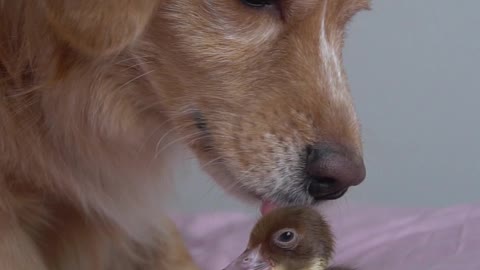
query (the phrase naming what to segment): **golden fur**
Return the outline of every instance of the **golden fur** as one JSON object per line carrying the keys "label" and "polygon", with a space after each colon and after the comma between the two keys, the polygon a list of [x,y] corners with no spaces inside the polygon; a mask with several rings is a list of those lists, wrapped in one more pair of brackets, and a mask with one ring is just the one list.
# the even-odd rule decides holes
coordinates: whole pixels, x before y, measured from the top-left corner
{"label": "golden fur", "polygon": [[[79,269],[196,269],[172,225],[162,214],[170,146],[179,142],[190,146],[208,172],[229,191],[248,199],[264,199],[294,189],[299,177],[294,175],[299,149],[306,144],[320,141],[339,143],[361,156],[361,143],[358,125],[341,62],[341,54],[345,24],[358,10],[369,7],[367,0],[278,0],[275,6],[262,9],[247,7],[238,0],[36,0],[0,0],[0,269]],[[309,199],[299,195],[298,202],[309,203]]]}

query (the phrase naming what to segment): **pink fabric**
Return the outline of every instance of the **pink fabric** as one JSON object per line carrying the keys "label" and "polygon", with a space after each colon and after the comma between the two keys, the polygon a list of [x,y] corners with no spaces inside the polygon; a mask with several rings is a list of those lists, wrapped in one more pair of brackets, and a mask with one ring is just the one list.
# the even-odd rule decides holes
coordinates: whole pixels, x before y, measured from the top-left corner
{"label": "pink fabric", "polygon": [[[371,207],[365,207],[333,208],[322,211],[330,222],[336,235],[337,241],[337,251],[334,262],[356,267],[361,270],[480,270],[480,206],[465,205],[441,209],[386,209]],[[178,216],[175,219],[195,259],[204,270],[220,270],[241,253],[245,247],[249,233],[254,224],[257,217],[232,213],[206,213],[202,214]]]}

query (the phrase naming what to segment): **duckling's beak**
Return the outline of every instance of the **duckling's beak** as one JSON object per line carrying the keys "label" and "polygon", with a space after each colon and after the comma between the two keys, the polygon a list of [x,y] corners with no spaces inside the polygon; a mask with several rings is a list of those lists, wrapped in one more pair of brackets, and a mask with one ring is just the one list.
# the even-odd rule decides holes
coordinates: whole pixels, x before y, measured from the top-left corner
{"label": "duckling's beak", "polygon": [[222,270],[271,270],[272,266],[270,262],[260,254],[260,247],[257,247],[253,249],[248,249],[245,251],[225,268]]}

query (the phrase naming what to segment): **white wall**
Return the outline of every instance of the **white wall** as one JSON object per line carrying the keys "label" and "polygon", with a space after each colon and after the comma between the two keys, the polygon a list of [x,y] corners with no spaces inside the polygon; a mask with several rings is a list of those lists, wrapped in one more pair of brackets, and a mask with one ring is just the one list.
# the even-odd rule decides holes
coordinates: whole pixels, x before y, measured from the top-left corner
{"label": "white wall", "polygon": [[[373,11],[360,13],[350,25],[345,51],[345,63],[358,112],[362,123],[366,155],[367,179],[360,187],[352,189],[345,199],[341,199],[339,203],[353,204],[359,202],[401,206],[444,206],[459,203],[480,202],[480,87],[480,2],[472,0],[408,0],[378,0],[373,2]],[[203,210],[232,209],[253,210],[225,196],[198,168],[193,160],[187,160],[185,164],[178,168],[177,177],[184,181],[179,185],[178,200],[179,209],[192,211]]]}

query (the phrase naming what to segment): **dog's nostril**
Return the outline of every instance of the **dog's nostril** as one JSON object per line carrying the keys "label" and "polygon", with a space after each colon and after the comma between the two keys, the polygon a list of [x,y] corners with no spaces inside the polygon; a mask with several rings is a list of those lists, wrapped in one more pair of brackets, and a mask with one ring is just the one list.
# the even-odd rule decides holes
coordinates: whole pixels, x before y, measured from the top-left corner
{"label": "dog's nostril", "polygon": [[347,191],[348,187],[356,185],[363,181],[365,177],[365,167],[362,159],[338,146],[333,145],[319,145],[315,146],[307,147],[306,152],[307,156],[306,165],[306,173],[307,177],[308,193],[317,200],[321,200],[336,199],[342,196]]}

